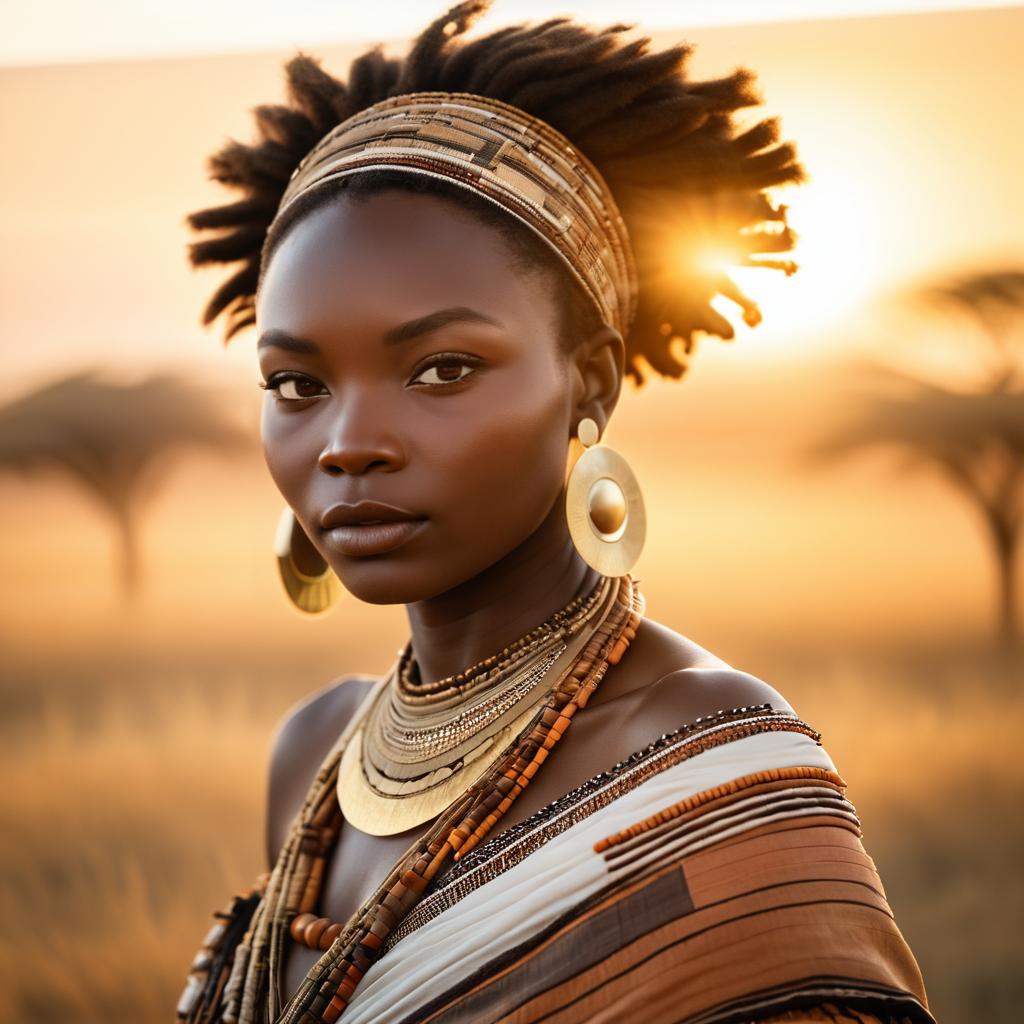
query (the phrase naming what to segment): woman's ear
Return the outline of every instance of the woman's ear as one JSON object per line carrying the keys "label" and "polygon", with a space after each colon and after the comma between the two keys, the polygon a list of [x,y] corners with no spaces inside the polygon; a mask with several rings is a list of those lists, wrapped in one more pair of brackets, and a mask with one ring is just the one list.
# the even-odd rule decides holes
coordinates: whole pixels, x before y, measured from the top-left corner
{"label": "woman's ear", "polygon": [[572,416],[574,424],[586,416],[594,419],[602,436],[620,395],[625,366],[625,348],[622,336],[615,328],[605,324],[577,344],[572,356],[574,387]]}

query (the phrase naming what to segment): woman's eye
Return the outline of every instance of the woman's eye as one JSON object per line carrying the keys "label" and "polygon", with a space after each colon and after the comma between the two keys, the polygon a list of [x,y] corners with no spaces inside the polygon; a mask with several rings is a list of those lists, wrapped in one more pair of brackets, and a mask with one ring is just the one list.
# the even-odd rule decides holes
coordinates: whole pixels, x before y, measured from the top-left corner
{"label": "woman's eye", "polygon": [[261,385],[264,389],[277,392],[278,398],[285,401],[297,401],[315,397],[322,389],[322,385],[313,379],[305,376],[294,374],[286,375],[282,374],[270,378],[266,383]]}
{"label": "woman's eye", "polygon": [[475,367],[466,361],[461,359],[449,359],[443,362],[436,363],[420,371],[410,383],[420,383],[434,386],[455,383],[464,379],[475,371]]}

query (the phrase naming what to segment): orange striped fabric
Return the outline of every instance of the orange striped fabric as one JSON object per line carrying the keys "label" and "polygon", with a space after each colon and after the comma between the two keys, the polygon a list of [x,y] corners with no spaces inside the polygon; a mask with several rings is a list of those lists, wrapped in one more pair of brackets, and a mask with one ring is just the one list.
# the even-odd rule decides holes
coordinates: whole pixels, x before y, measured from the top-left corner
{"label": "orange striped fabric", "polygon": [[933,1022],[920,970],[896,923],[875,866],[862,844],[860,830],[843,794],[844,783],[835,772],[799,767],[752,773],[697,794],[595,844],[621,877],[555,926],[401,1020],[402,1024],[466,1024],[486,1021],[495,1024],[603,1024],[636,1020],[647,1024],[819,1020]]}

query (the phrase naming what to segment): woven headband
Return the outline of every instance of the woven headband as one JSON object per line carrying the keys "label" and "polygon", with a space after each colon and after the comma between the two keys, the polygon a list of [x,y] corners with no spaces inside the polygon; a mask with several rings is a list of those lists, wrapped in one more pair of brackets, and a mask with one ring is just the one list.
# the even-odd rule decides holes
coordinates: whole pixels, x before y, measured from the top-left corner
{"label": "woven headband", "polygon": [[294,171],[275,215],[279,216],[300,197],[328,182],[369,169],[392,169],[444,179],[488,199],[531,228],[555,251],[585,290],[603,319],[626,337],[636,312],[637,282],[634,259],[625,223],[603,178],[591,162],[559,132],[545,122],[509,104],[471,93],[419,92],[388,97],[338,124],[314,146]]}

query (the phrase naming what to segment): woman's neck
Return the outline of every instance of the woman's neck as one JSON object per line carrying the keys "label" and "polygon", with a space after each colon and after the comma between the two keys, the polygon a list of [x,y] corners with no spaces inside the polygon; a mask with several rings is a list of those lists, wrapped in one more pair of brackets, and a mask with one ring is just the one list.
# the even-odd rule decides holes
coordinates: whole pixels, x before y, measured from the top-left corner
{"label": "woman's neck", "polygon": [[592,590],[601,575],[583,560],[572,543],[561,504],[557,501],[541,526],[518,547],[478,575],[436,597],[406,605],[411,632],[413,650],[422,682],[431,682],[457,673],[501,650],[570,602],[578,594]]}

